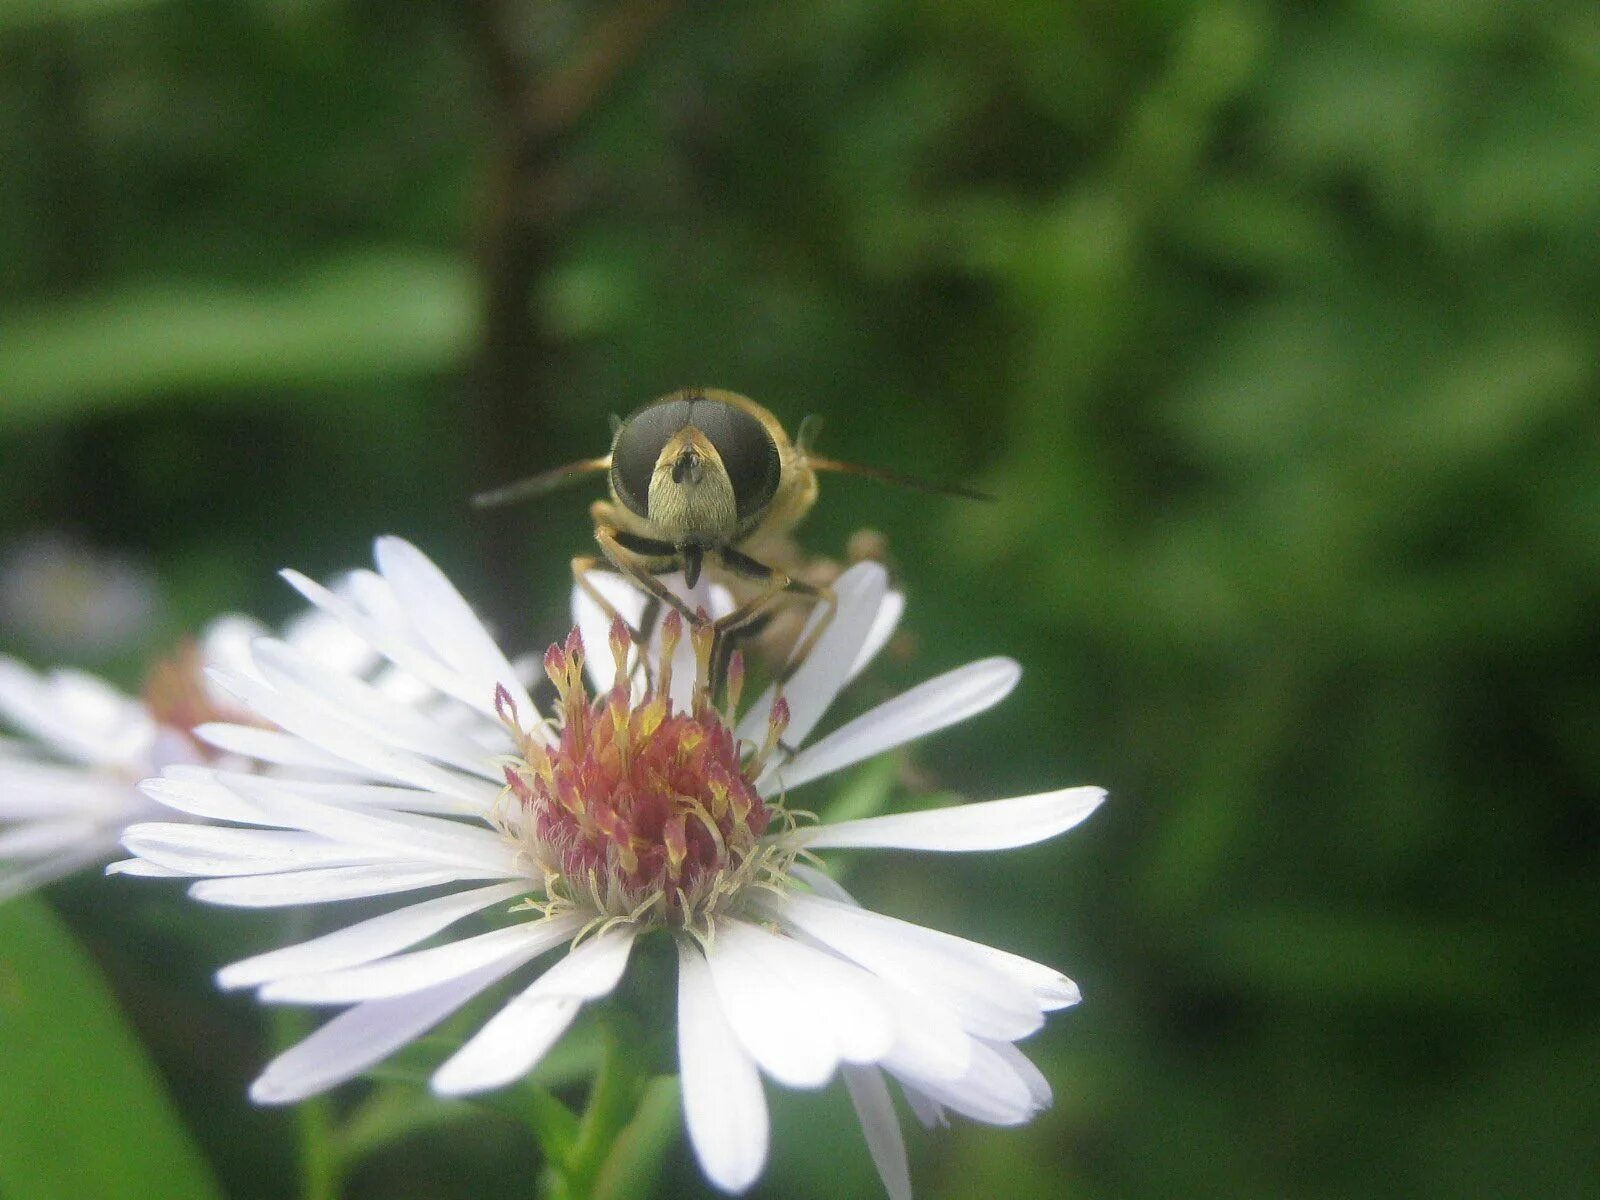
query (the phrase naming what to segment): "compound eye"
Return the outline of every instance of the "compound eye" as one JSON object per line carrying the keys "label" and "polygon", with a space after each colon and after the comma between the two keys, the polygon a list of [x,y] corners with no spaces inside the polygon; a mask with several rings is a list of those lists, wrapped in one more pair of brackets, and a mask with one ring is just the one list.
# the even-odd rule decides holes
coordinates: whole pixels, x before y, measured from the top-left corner
{"label": "compound eye", "polygon": [[690,422],[692,402],[685,400],[669,400],[646,406],[627,419],[619,428],[613,443],[610,479],[617,497],[627,508],[640,517],[648,517],[648,496],[655,466],[666,443]]}
{"label": "compound eye", "polygon": [[689,421],[703,433],[717,451],[733,489],[738,519],[742,525],[766,507],[777,490],[781,466],[778,447],[762,422],[741,408],[723,401],[702,398],[694,402]]}

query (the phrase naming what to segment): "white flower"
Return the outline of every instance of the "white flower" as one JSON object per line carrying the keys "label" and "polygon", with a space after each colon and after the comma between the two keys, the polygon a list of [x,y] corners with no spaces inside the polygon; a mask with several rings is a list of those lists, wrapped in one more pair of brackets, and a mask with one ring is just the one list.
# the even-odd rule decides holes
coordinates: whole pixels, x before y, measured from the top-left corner
{"label": "white flower", "polygon": [[[0,900],[114,856],[126,826],[164,812],[140,790],[138,783],[172,765],[219,761],[247,770],[250,760],[209,747],[195,732],[213,719],[250,717],[205,677],[206,669],[250,670],[249,646],[266,631],[249,618],[230,615],[211,623],[198,643],[189,642],[150,670],[140,697],[126,695],[101,679],[80,671],[60,668],[42,676],[13,659],[0,655],[0,723],[24,735],[16,740],[0,740]],[[380,660],[374,651],[332,619],[314,611],[290,623],[284,636],[300,650],[347,674],[370,669]],[[136,873],[163,874],[150,864],[130,864]],[[391,670],[385,685],[398,687],[404,682]],[[253,738],[282,737],[257,727]]]}
{"label": "white flower", "polygon": [[[861,908],[812,862],[826,848],[990,850],[1030,844],[1063,832],[1094,811],[1104,794],[1092,787],[828,825],[799,824],[780,801],[789,790],[984,710],[1010,692],[1020,671],[1009,659],[984,659],[939,676],[812,741],[808,739],[837,693],[887,639],[901,607],[876,564],[857,565],[838,580],[839,611],[778,698],[769,689],[732,729],[703,686],[708,644],[669,615],[642,666],[626,630],[581,596],[574,602],[583,637],[551,648],[544,665],[559,693],[558,713],[546,720],[468,606],[429,559],[405,542],[383,538],[362,592],[345,598],[290,573],[300,590],[416,678],[504,722],[515,752],[504,757],[275,641],[256,643],[256,675],[224,678],[240,702],[299,741],[289,756],[341,763],[383,785],[317,783],[178,767],[146,788],[175,809],[233,825],[144,824],[127,831],[125,846],[158,870],[201,877],[190,889],[200,900],[248,907],[313,903],[447,886],[442,892],[314,939],[231,964],[218,974],[223,987],[255,987],[264,1001],[341,1006],[345,1010],[272,1062],[251,1089],[258,1103],[296,1102],[359,1075],[525,964],[563,946],[565,954],[500,1008],[431,1077],[436,1093],[461,1096],[505,1085],[532,1069],[587,1003],[615,989],[639,935],[661,929],[677,943],[679,1059],[688,1132],[705,1174],[721,1189],[740,1192],[757,1178],[767,1157],[768,1121],[760,1074],[788,1087],[815,1088],[842,1074],[889,1194],[910,1195],[905,1151],[885,1078],[894,1077],[921,1120],[941,1122],[947,1109],[989,1124],[1021,1124],[1050,1101],[1049,1085],[1013,1044],[1041,1028],[1045,1012],[1076,1003],[1078,989],[1058,972],[1020,957]],[[499,927],[414,949],[469,915],[499,911]],[[634,621],[644,603],[621,579],[601,577],[601,590]],[[727,599],[704,588],[695,602],[717,611]]]}

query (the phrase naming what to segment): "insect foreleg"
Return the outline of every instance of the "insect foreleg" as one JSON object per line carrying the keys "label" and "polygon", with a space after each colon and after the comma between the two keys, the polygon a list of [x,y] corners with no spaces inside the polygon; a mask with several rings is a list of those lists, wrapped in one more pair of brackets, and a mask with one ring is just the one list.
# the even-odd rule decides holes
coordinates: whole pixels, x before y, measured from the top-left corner
{"label": "insect foreleg", "polygon": [[700,617],[694,612],[659,579],[654,572],[678,565],[679,555],[671,544],[638,537],[609,525],[596,525],[595,537],[606,557],[616,568],[658,601],[674,608],[692,624],[700,624]]}

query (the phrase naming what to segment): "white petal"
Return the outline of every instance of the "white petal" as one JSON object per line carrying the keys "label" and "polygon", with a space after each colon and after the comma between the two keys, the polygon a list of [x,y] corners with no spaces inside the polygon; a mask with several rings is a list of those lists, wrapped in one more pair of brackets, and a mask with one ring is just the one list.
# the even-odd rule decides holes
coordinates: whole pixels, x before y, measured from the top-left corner
{"label": "white petal", "polygon": [[[1053,968],[1012,953],[931,930],[923,930],[952,950],[974,956],[992,968],[1003,972],[1034,993],[1044,1011],[1053,1011],[1079,1003],[1082,998],[1078,985]],[[809,886],[817,896],[853,907],[860,907],[859,903],[849,892],[823,872],[808,864],[796,863],[790,872]]]}
{"label": "white petal", "polygon": [[124,875],[154,878],[186,878],[185,873],[157,865],[142,859],[132,858],[109,862],[105,868],[106,875]]}
{"label": "white petal", "polygon": [[349,773],[361,773],[364,769],[358,765],[280,730],[214,721],[197,726],[194,731],[196,737],[223,752],[235,754],[269,764],[322,771]]}
{"label": "white petal", "polygon": [[[390,582],[375,570],[355,569],[346,573],[336,586],[341,597],[347,597],[358,612],[387,638],[398,639],[408,653],[422,656],[429,663],[439,664],[439,660],[418,636],[404,607],[400,602]],[[381,645],[363,631],[361,635],[381,649]]]}
{"label": "white petal", "polygon": [[[1081,1003],[1082,995],[1077,984],[1053,968],[1018,955],[979,943],[956,939],[966,951],[993,969],[1004,972],[1021,985],[1031,990],[1045,1011],[1054,1011]],[[945,938],[952,936],[940,933],[938,937]]]}
{"label": "white petal", "polygon": [[587,1001],[606,996],[614,990],[626,967],[632,947],[640,931],[636,925],[619,925],[582,943],[542,975],[535,985],[539,994],[552,997],[562,996]]}
{"label": "white petal", "polygon": [[245,798],[276,824],[317,834],[342,845],[396,859],[427,862],[492,871],[507,876],[519,874],[518,851],[507,839],[484,825],[400,811],[366,811],[302,798],[292,793],[293,784],[236,773],[217,777],[228,787]]}
{"label": "white petal", "polygon": [[527,886],[520,883],[493,885],[431,899],[398,909],[301,943],[248,958],[224,967],[217,974],[218,985],[225,989],[256,986],[278,978],[324,972],[366,963],[405,950],[466,916],[528,892]]}
{"label": "white petal", "polygon": [[906,1080],[933,1102],[982,1123],[1001,1126],[1020,1125],[1032,1118],[1042,1107],[1035,1101],[1029,1081],[991,1044],[980,1041],[975,1044],[972,1063],[967,1074],[956,1082],[911,1077]]}
{"label": "white petal", "polygon": [[798,753],[787,765],[770,765],[759,783],[764,795],[776,787],[793,788],[980,713],[1003,699],[1020,679],[1020,667],[1008,658],[991,658],[971,663],[931,679],[853,720]]}
{"label": "white petal", "polygon": [[905,610],[905,595],[901,592],[891,589],[885,596],[866,639],[848,673],[846,682],[853,680],[874,660],[892,636]]}
{"label": "white petal", "polygon": [[285,625],[281,638],[304,656],[332,670],[348,676],[364,675],[374,668],[379,656],[373,647],[330,614],[312,608],[297,615]]}
{"label": "white petal", "polygon": [[305,1099],[353,1078],[419,1036],[515,968],[515,961],[494,963],[426,989],[399,998],[361,1004],[337,1016],[301,1042],[273,1060],[250,1088],[250,1098],[259,1104],[286,1104]]}
{"label": "white petal", "polygon": [[171,767],[163,777],[143,781],[138,787],[146,796],[167,808],[206,820],[234,822],[255,825],[269,825],[274,823],[260,808],[221,784],[210,769]]}
{"label": "white petal", "polygon": [[90,843],[105,844],[109,841],[102,826],[93,821],[75,820],[57,820],[53,821],[31,821],[0,829],[0,859],[41,858]]}
{"label": "white petal", "polygon": [[741,921],[720,922],[707,955],[722,1006],[739,1038],[764,1071],[785,1085],[800,1088],[817,1087],[827,1081],[841,1060],[874,1061],[887,1053],[894,1040],[894,1023],[871,978],[824,953]]}
{"label": "white petal", "polygon": [[498,779],[500,773],[491,766],[481,746],[453,730],[434,722],[414,707],[396,701],[362,681],[329,672],[300,657],[287,644],[263,638],[253,645],[256,663],[272,688],[289,700],[311,710],[329,712],[377,740],[487,778]]}
{"label": "white petal", "polygon": [[777,977],[786,981],[800,1008],[811,1014],[809,1018],[830,1037],[842,1062],[873,1063],[887,1056],[896,1039],[896,1020],[882,982],[860,967],[810,943],[773,933],[759,925],[742,924],[736,936],[747,941]]}
{"label": "white petal", "polygon": [[430,1086],[437,1095],[452,1097],[472,1095],[510,1084],[532,1070],[568,1029],[581,1008],[581,1001],[570,997],[532,996],[524,991],[440,1067],[430,1080]]}
{"label": "white petal", "polygon": [[147,761],[156,726],[141,704],[88,674],[60,669],[45,679],[11,658],[0,656],[0,718],[63,755],[85,763],[134,769]]}
{"label": "white petal", "polygon": [[139,702],[124,694],[102,679],[82,671],[58,668],[50,673],[47,686],[59,706],[75,722],[93,729],[115,729],[130,721],[138,723],[144,708]]}
{"label": "white petal", "polygon": [[0,820],[80,816],[103,820],[117,820],[149,809],[124,779],[98,769],[13,759],[0,759]]}
{"label": "white petal", "polygon": [[443,662],[457,670],[467,679],[475,679],[483,692],[482,704],[492,706],[497,685],[505,687],[529,720],[536,709],[511,665],[464,598],[430,559],[408,541],[393,536],[378,538],[374,553],[382,576],[389,582],[417,633]]}
{"label": "white petal", "polygon": [[304,704],[247,677],[215,673],[211,678],[255,713],[325,751],[366,769],[375,776],[470,799],[469,778],[435,765],[391,742],[356,727],[327,704]]}
{"label": "white petal", "polygon": [[362,810],[430,815],[483,817],[491,811],[501,789],[485,783],[478,801],[469,803],[447,796],[409,787],[323,780],[309,780],[274,775],[270,776],[276,793],[316,802]]}
{"label": "white petal", "polygon": [[[385,581],[371,573],[353,572],[346,582],[350,596],[338,595],[297,572],[288,569],[280,575],[317,607],[335,616],[395,664],[439,692],[452,696],[487,716],[495,717],[493,684],[485,695],[481,678],[464,674],[452,664],[442,663],[412,634]],[[536,713],[515,675],[505,686],[520,706],[521,719],[526,725],[537,721]],[[394,611],[375,614],[381,596]],[[355,603],[353,596],[360,596],[366,604]]]}
{"label": "white petal", "polygon": [[134,773],[140,776],[153,776],[174,765],[197,765],[205,759],[202,750],[188,734],[165,726],[159,726],[151,743],[147,759],[138,764]]}
{"label": "white petal", "polygon": [[994,971],[1006,976],[1016,985],[1031,992],[1043,1011],[1052,1011],[1078,1003],[1082,997],[1076,984],[1053,968],[1016,954],[941,931],[869,912],[868,917],[880,923],[888,923],[899,936],[922,945],[938,953],[960,957],[987,971]]}
{"label": "white petal", "polygon": [[889,917],[812,896],[791,894],[781,897],[759,896],[755,901],[756,910],[806,934],[886,980],[949,1005],[968,1032],[981,1037],[1014,1040],[1037,1030],[1043,1023],[1043,1009],[1032,991],[965,949],[963,940]]}
{"label": "white petal", "polygon": [[955,1011],[941,1000],[885,982],[884,988],[896,1026],[896,1039],[890,1051],[879,1063],[887,1069],[925,1079],[955,1080],[964,1076],[969,1069],[976,1040],[965,1032]]}
{"label": "white petal", "polygon": [[740,923],[728,921],[705,952],[721,1007],[738,1039],[767,1075],[791,1088],[817,1088],[827,1081],[838,1064],[838,1055],[831,1039],[817,1027],[767,965],[730,934]]}
{"label": "white petal", "polygon": [[696,947],[679,942],[678,1042],[685,1120],[694,1152],[707,1178],[719,1189],[734,1194],[748,1189],[760,1175],[766,1161],[769,1132],[767,1108],[755,1065],[731,1030],[706,963]]}
{"label": "white petal", "polygon": [[315,835],[292,831],[236,828],[153,822],[133,825],[124,832],[122,843],[131,853],[168,869],[196,876],[224,876],[266,874],[330,866],[369,863],[389,857],[383,853],[337,844]]}
{"label": "white petal", "polygon": [[[411,674],[391,665],[386,665],[371,678],[372,686],[388,699],[421,709],[428,709],[440,701],[476,718],[482,715],[453,699],[439,696],[436,691]],[[513,665],[519,679],[526,681],[528,672],[520,661]],[[430,716],[440,715],[430,711]]]}
{"label": "white petal", "polygon": [[610,993],[622,976],[637,929],[619,926],[578,946],[500,1011],[434,1074],[430,1086],[441,1095],[463,1095],[488,1090],[514,1081],[531,1070],[567,1028],[583,1002]]}
{"label": "white petal", "polygon": [[[965,1074],[970,1064],[973,1040],[963,1029],[954,1011],[939,999],[915,992],[884,979],[876,978],[875,995],[889,1015],[893,1030],[893,1041],[887,1053],[876,1053],[870,1058],[889,1069],[912,1073],[920,1077],[954,1080]],[[822,944],[796,929],[789,937],[830,954]]]}
{"label": "white petal", "polygon": [[503,961],[526,962],[570,938],[581,924],[579,917],[568,915],[511,926],[428,949],[326,973],[274,980],[262,986],[258,994],[263,1001],[301,1003],[350,1003],[404,995],[477,970],[489,964]]}
{"label": "white petal", "polygon": [[[234,772],[219,772],[212,768],[169,767],[161,779],[143,781],[141,791],[164,806],[209,820],[268,825],[285,822],[282,808],[269,812],[230,789],[230,784],[255,777]],[[272,795],[358,809],[443,815],[466,815],[487,812],[498,790],[486,786],[482,804],[470,807],[461,801],[412,788],[316,780],[291,779],[271,776]]]}
{"label": "white petal", "polygon": [[[804,742],[847,681],[849,673],[871,634],[887,590],[887,575],[882,565],[866,561],[848,569],[833,585],[838,601],[836,612],[807,657],[781,689],[791,712],[784,740],[794,746]],[[741,719],[737,732],[739,739],[761,744],[766,734],[767,721],[778,690],[770,686]],[[808,619],[800,638],[808,637],[827,612],[818,604]]]}
{"label": "white petal", "polygon": [[788,839],[809,848],[890,848],[933,851],[990,851],[1029,845],[1059,835],[1086,819],[1106,798],[1103,788],[1080,787],[1002,800],[950,806],[926,811],[886,815],[798,829]]}
{"label": "white petal", "polygon": [[330,902],[373,897],[451,883],[499,878],[495,873],[455,870],[434,866],[382,862],[359,866],[323,868],[275,875],[204,879],[189,887],[190,896],[209,903],[240,907],[271,907]]}
{"label": "white petal", "polygon": [[845,1066],[843,1075],[873,1160],[890,1200],[911,1200],[912,1195],[909,1168],[902,1131],[882,1072],[873,1067]]}
{"label": "white petal", "polygon": [[1053,1091],[1047,1079],[1034,1063],[1011,1043],[988,1043],[990,1048],[1004,1060],[1024,1083],[1036,1108],[1041,1110],[1053,1104]]}
{"label": "white petal", "polygon": [[268,629],[253,618],[237,614],[226,614],[210,622],[200,638],[201,659],[205,666],[221,668],[237,674],[257,674],[250,649],[251,643],[258,638],[270,635]]}

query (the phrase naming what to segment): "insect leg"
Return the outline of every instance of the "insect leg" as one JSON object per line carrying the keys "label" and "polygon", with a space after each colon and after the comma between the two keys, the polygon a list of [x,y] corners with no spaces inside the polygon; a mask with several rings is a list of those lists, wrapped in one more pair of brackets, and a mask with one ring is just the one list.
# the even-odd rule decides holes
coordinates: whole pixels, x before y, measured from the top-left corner
{"label": "insect leg", "polygon": [[656,628],[663,614],[663,605],[652,595],[647,598],[639,620],[640,629],[648,635],[652,634]]}
{"label": "insect leg", "polygon": [[808,658],[822,635],[830,625],[836,615],[838,606],[836,592],[830,587],[812,588],[811,594],[815,601],[825,605],[825,611],[812,628],[796,645],[783,668],[779,671],[776,681],[781,687]]}
{"label": "insect leg", "polygon": [[616,568],[658,601],[674,608],[692,624],[699,624],[701,619],[654,574],[652,567],[660,567],[661,560],[671,560],[667,565],[676,565],[679,557],[675,548],[669,544],[635,537],[608,525],[596,525],[595,537],[606,557]]}
{"label": "insect leg", "polygon": [[795,648],[778,677],[779,684],[788,679],[810,653],[822,633],[831,622],[837,608],[836,596],[831,588],[817,586],[794,578],[730,547],[725,547],[719,552],[725,567],[741,576],[765,582],[766,586],[761,592],[717,622],[717,652],[713,661],[724,660],[731,651],[733,638],[749,633],[752,626],[768,615],[768,609],[785,596],[793,595],[826,605],[826,612],[813,628]]}
{"label": "insect leg", "polygon": [[642,650],[649,645],[652,635],[658,628],[663,612],[663,605],[651,594],[647,598],[639,619],[639,624],[641,652],[636,656],[629,678],[643,673],[647,683],[651,681],[649,655]]}

